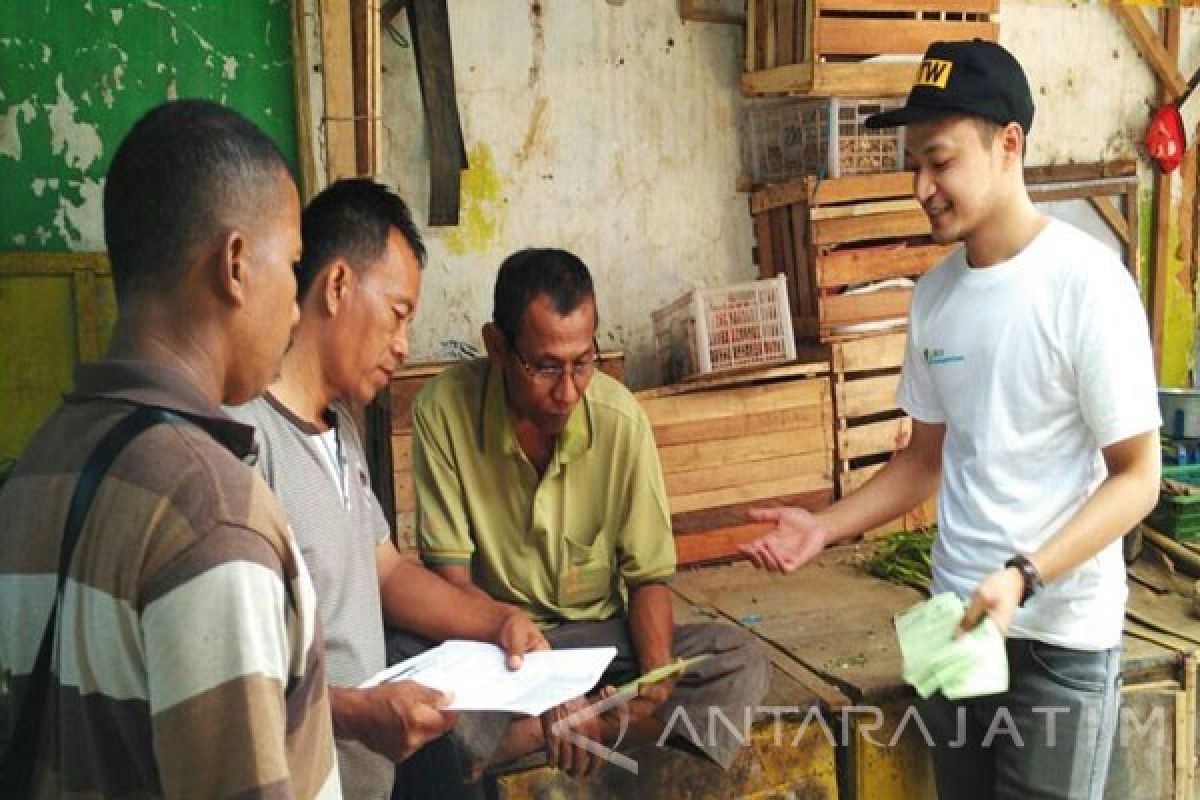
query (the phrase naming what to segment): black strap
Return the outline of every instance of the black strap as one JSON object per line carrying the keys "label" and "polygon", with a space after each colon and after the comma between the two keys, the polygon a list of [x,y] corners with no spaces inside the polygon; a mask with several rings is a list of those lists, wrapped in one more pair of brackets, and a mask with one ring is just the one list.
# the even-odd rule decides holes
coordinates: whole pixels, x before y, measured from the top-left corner
{"label": "black strap", "polygon": [[114,426],[103,438],[89,456],[82,469],[69,506],[61,543],[56,594],[24,697],[17,716],[12,738],[0,770],[0,797],[17,799],[29,797],[44,707],[50,683],[50,662],[56,635],[57,614],[73,554],[89,510],[102,480],[116,458],[129,442],[148,428],[164,423],[199,422],[171,411],[155,407],[139,406]]}

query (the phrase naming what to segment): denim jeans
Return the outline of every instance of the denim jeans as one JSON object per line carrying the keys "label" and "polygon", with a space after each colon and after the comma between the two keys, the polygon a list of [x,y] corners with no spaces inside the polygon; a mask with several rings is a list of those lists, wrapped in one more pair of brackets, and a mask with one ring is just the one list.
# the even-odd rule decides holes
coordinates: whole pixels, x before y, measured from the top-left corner
{"label": "denim jeans", "polygon": [[1080,651],[1025,639],[1007,640],[1010,675],[1010,689],[1003,694],[953,702],[938,693],[922,703],[919,710],[932,738],[935,772],[940,800],[1098,800],[1102,797],[1115,733],[1120,699],[1120,647],[1102,651]]}

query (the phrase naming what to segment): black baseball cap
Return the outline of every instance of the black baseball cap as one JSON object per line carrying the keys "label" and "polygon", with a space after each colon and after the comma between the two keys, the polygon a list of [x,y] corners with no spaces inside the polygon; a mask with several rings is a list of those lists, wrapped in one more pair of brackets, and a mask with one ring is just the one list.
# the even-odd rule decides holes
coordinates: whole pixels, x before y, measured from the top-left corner
{"label": "black baseball cap", "polygon": [[867,128],[895,127],[957,114],[981,117],[1003,125],[1016,121],[1027,135],[1033,122],[1034,103],[1024,70],[1010,52],[998,44],[980,39],[934,42],[927,49],[904,107],[871,116],[864,122]]}

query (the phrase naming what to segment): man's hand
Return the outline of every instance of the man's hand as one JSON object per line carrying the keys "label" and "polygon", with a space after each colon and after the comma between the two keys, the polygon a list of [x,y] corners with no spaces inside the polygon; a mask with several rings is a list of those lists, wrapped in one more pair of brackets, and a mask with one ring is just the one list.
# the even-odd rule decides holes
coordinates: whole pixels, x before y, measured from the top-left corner
{"label": "man's hand", "polygon": [[993,573],[980,583],[974,593],[955,634],[957,636],[973,629],[980,623],[985,615],[990,616],[1002,635],[1007,636],[1007,632],[1024,591],[1024,580],[1020,572],[1014,568],[1006,568]]}
{"label": "man's hand", "polygon": [[357,740],[373,751],[398,762],[403,761],[427,743],[451,729],[457,721],[458,714],[442,710],[452,700],[449,696],[411,681],[388,682],[368,689],[330,689],[336,737]]}
{"label": "man's hand", "polygon": [[828,542],[829,535],[814,515],[801,508],[752,509],[748,515],[755,521],[775,523],[775,528],[764,536],[752,542],[739,546],[739,550],[746,555],[757,568],[780,573],[790,573],[807,563],[823,550]]}
{"label": "man's hand", "polygon": [[646,684],[640,687],[637,695],[629,701],[628,706],[631,724],[651,717],[668,700],[678,681],[678,676],[672,676],[650,684]]}
{"label": "man's hand", "polygon": [[523,662],[523,656],[528,652],[552,649],[540,629],[524,611],[513,607],[504,614],[491,641],[507,653],[506,664],[510,670],[519,669]]}
{"label": "man's hand", "polygon": [[[603,744],[603,728],[600,715],[589,712],[580,714],[593,704],[587,697],[578,697],[544,712],[541,716],[548,763],[563,770],[574,777],[583,777],[595,771],[602,761],[599,755],[591,753],[581,744],[573,743],[569,737],[570,732],[596,744]],[[576,714],[580,715],[568,723],[563,721]]]}

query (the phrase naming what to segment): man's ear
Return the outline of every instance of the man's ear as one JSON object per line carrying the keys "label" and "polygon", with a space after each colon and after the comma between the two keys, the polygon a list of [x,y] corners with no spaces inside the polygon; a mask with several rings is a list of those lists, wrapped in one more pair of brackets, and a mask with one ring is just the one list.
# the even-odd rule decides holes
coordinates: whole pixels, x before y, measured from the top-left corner
{"label": "man's ear", "polygon": [[1026,140],[1025,134],[1019,123],[1011,122],[1002,128],[998,136],[1003,153],[1007,158],[1014,159],[1018,165],[1023,165]]}
{"label": "man's ear", "polygon": [[247,242],[239,231],[233,230],[225,234],[215,255],[215,271],[214,275],[218,294],[236,306],[243,306],[247,301],[247,291],[248,265],[246,261]]}
{"label": "man's ear", "polygon": [[493,322],[487,322],[482,329],[482,334],[485,347],[489,359],[495,364],[502,364],[507,360],[509,349],[507,339],[501,330]]}
{"label": "man's ear", "polygon": [[325,267],[320,278],[323,292],[323,298],[326,312],[331,316],[336,316],[346,295],[351,289],[352,276],[350,268],[344,259],[338,258]]}

